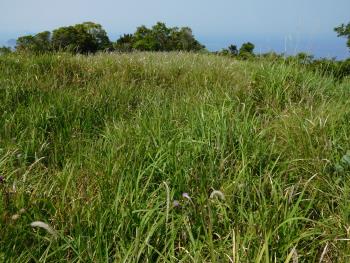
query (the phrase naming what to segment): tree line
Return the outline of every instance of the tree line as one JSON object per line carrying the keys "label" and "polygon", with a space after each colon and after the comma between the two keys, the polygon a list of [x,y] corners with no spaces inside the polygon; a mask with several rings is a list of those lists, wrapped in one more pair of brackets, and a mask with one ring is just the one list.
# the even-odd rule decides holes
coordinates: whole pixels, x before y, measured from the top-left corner
{"label": "tree line", "polygon": [[41,53],[53,51],[61,51],[84,54],[93,53],[100,51],[116,51],[127,52],[135,50],[142,51],[198,51],[205,48],[194,36],[191,29],[188,27],[177,28],[179,27],[167,27],[164,23],[160,22],[150,28],[143,26],[138,27],[134,34],[124,34],[115,42],[110,41],[107,33],[99,23],[88,22],[65,27],[61,27],[52,31],[45,31],[34,35],[30,35],[19,37],[16,42],[16,51],[27,51],[37,53]]}
{"label": "tree line", "polygon": [[[67,52],[84,54],[95,53],[99,51],[117,51],[121,52],[144,51],[206,51],[205,46],[196,39],[190,27],[167,27],[165,23],[159,22],[149,28],[143,25],[138,27],[133,34],[124,34],[114,42],[110,40],[106,32],[100,24],[89,22],[86,22],[76,25],[61,27],[52,31],[46,31],[33,35],[27,35],[19,37],[16,41],[15,51],[22,52],[41,53],[62,51]],[[253,55],[254,44],[247,42],[238,49],[236,45],[231,45],[226,49],[213,53],[235,55],[248,58]],[[9,53],[12,49],[5,47],[1,47],[0,53]]]}
{"label": "tree line", "polygon": [[[149,28],[143,25],[137,28],[133,34],[124,34],[119,39],[114,42],[110,40],[106,32],[100,24],[88,22],[59,28],[52,31],[46,31],[33,35],[22,36],[17,39],[15,50],[21,52],[25,52],[42,53],[56,51],[61,51],[84,54],[93,53],[100,51],[118,51],[122,52],[141,51],[201,51],[205,50],[205,46],[196,39],[193,34],[191,28],[187,27],[167,27],[165,23],[159,22]],[[238,56],[244,59],[254,56],[254,51],[255,45],[250,42],[246,42],[239,48],[233,44],[217,52],[212,53],[223,55]],[[338,36],[347,38],[347,45],[350,49],[350,22],[347,25],[343,24],[334,29]],[[12,50],[7,47],[0,47],[0,53],[8,53]]]}

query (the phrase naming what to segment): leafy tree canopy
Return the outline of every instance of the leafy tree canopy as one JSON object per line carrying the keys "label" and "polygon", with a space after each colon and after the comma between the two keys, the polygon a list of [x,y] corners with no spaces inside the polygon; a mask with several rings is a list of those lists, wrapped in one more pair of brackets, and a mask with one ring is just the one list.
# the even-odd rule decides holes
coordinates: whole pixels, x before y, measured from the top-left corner
{"label": "leafy tree canopy", "polygon": [[232,45],[232,43],[228,48],[229,52],[233,55],[238,55],[238,49],[236,45]]}
{"label": "leafy tree canopy", "polygon": [[88,33],[92,36],[98,47],[98,50],[103,50],[111,48],[111,43],[107,34],[107,33],[100,24],[98,24],[91,22],[83,22],[85,23],[81,24]]}
{"label": "leafy tree canopy", "polygon": [[16,42],[16,50],[21,51],[29,51],[33,52],[38,53],[49,51],[52,49],[51,44],[51,33],[48,31],[44,31],[33,36],[31,35],[23,36],[18,38]]}
{"label": "leafy tree canopy", "polygon": [[140,50],[143,51],[172,51],[176,50],[181,51],[196,51],[204,49],[204,46],[199,43],[195,38],[192,31],[189,27],[184,27],[180,28],[176,27],[168,28],[163,22],[159,22],[150,28],[143,25],[137,28],[135,34],[130,34],[124,35],[119,38],[114,45],[117,50],[122,51]]}
{"label": "leafy tree canopy", "polygon": [[53,32],[45,31],[32,36],[32,35],[23,36],[18,38],[16,44],[16,50],[21,51],[28,51],[38,53],[53,51],[58,51],[62,50],[77,53],[93,53],[100,50],[105,50],[111,47],[111,42],[110,42],[106,32],[101,25],[91,22],[84,22],[84,23],[71,26],[63,27],[53,30]]}
{"label": "leafy tree canopy", "polygon": [[98,49],[97,41],[94,38],[86,29],[82,24],[79,24],[74,26],[62,27],[53,31],[52,40],[52,44],[55,50],[62,50],[77,53],[95,53]]}
{"label": "leafy tree canopy", "polygon": [[348,25],[343,24],[338,27],[337,27],[334,29],[337,33],[339,37],[344,37],[348,39],[347,44],[350,50],[350,23],[346,24]]}
{"label": "leafy tree canopy", "polygon": [[132,51],[134,42],[134,38],[133,34],[125,34],[119,38],[114,45],[114,48],[119,51],[124,52],[128,52]]}
{"label": "leafy tree canopy", "polygon": [[255,47],[254,44],[253,44],[249,42],[242,44],[242,45],[238,51],[237,45],[232,44],[226,48],[221,50],[218,54],[223,55],[227,55],[235,57],[237,57],[237,56],[242,59],[247,59],[253,57],[254,55],[253,51]]}
{"label": "leafy tree canopy", "polygon": [[239,51],[240,54],[245,53],[253,54],[253,51],[255,47],[255,45],[250,42],[246,42],[248,43],[243,43]]}

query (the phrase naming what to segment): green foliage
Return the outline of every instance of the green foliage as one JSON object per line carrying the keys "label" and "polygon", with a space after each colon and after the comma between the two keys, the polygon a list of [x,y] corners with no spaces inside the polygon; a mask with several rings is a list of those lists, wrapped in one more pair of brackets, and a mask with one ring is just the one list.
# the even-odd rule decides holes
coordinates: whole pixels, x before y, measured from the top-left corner
{"label": "green foliage", "polygon": [[253,50],[254,52],[255,45],[250,42],[246,42],[248,43],[243,43],[240,49],[239,50],[239,56],[243,58],[249,58],[253,56],[254,56]]}
{"label": "green foliage", "polygon": [[52,50],[51,43],[51,34],[49,31],[46,31],[39,33],[34,36],[35,41],[37,46],[37,49],[43,52],[47,52]]}
{"label": "green foliage", "polygon": [[139,26],[134,34],[134,40],[133,49],[139,50],[142,51],[159,51],[165,46],[161,47],[161,43],[157,41],[156,34],[152,32],[152,30],[147,28],[146,26]]}
{"label": "green foliage", "polygon": [[171,38],[171,42],[170,47],[171,45],[171,50],[184,51],[197,51],[202,50],[206,47],[205,46],[199,43],[194,37],[192,31],[189,27],[183,27],[179,29],[175,28],[172,28],[170,38]]}
{"label": "green foliage", "polygon": [[[34,55],[12,54],[0,58],[0,261],[11,262],[272,262],[330,262],[348,262],[349,250],[350,189],[349,140],[350,121],[349,80],[345,78],[340,82],[331,76],[321,76],[296,61],[251,60],[243,61],[209,54],[136,52],[128,54],[99,54],[92,56],[76,56],[64,53]],[[53,229],[37,228],[30,227],[33,221],[43,221]]]}
{"label": "green foliage", "polygon": [[350,49],[350,23],[346,24],[348,25],[343,24],[338,27],[337,27],[334,29],[336,33],[337,33],[339,37],[344,37],[348,39],[347,44],[347,45]]}
{"label": "green foliage", "polygon": [[194,37],[190,28],[186,27],[179,28],[175,27],[169,28],[163,23],[159,22],[151,28],[147,28],[146,26],[139,26],[134,34],[128,34],[124,35],[117,40],[114,46],[118,51],[130,51],[134,50],[145,51],[198,51],[204,49],[204,46],[199,43]]}
{"label": "green foliage", "polygon": [[257,55],[257,58],[259,58],[269,61],[281,62],[285,61],[285,58],[283,54],[279,54],[275,52],[271,51],[272,52],[269,52]]}
{"label": "green foliage", "polygon": [[113,48],[121,52],[130,52],[133,50],[134,40],[134,36],[131,34],[125,34],[122,36],[114,43]]}
{"label": "green foliage", "polygon": [[0,48],[0,55],[6,55],[12,53],[12,51],[10,47],[3,46],[1,47]]}
{"label": "green foliage", "polygon": [[194,37],[191,29],[187,27],[177,28],[178,27],[169,28],[163,23],[159,22],[150,29],[145,26],[139,26],[134,34],[125,34],[118,39],[113,45],[109,39],[106,32],[101,25],[91,22],[86,22],[72,26],[63,27],[53,30],[52,37],[50,32],[46,31],[33,36],[31,35],[19,37],[17,40],[16,50],[22,52],[42,53],[50,51],[66,51],[74,53],[94,53],[98,51],[113,50],[124,52],[129,52],[133,50],[146,51],[199,51],[204,49],[204,46],[199,43]]}
{"label": "green foliage", "polygon": [[90,22],[84,22],[86,23],[78,24],[73,26],[63,27],[53,30],[52,35],[48,30],[37,34],[34,36],[30,35],[17,38],[16,50],[22,52],[43,53],[51,51],[66,51],[76,53],[92,53],[109,49],[111,45],[106,32],[101,25]]}
{"label": "green foliage", "polygon": [[21,52],[26,51],[24,52],[42,53],[47,52],[52,50],[51,39],[51,33],[48,31],[44,31],[33,36],[31,35],[20,37],[17,39],[16,44],[16,50]]}
{"label": "green foliage", "polygon": [[235,56],[239,54],[237,53],[239,52],[237,46],[235,45],[230,45],[228,48],[228,49],[230,53],[230,54]]}
{"label": "green foliage", "polygon": [[227,49],[223,49],[219,52],[216,52],[216,54],[227,56],[236,57],[234,58],[245,60],[254,58],[255,56],[253,52],[255,45],[249,42],[245,43],[244,42],[238,51],[238,49],[236,45],[231,44]]}
{"label": "green foliage", "polygon": [[46,31],[33,36],[31,35],[30,35],[19,37],[16,42],[16,50],[20,52],[26,52],[41,53],[52,50],[51,49],[50,34],[51,33]]}
{"label": "green foliage", "polygon": [[98,49],[97,41],[94,38],[86,29],[84,25],[80,24],[74,26],[62,27],[53,31],[52,40],[52,44],[55,50],[59,50],[72,52],[77,53],[95,53]]}
{"label": "green foliage", "polygon": [[314,60],[308,64],[307,65],[308,68],[316,72],[327,75],[330,75],[339,80],[341,80],[345,78],[350,76],[350,59],[348,59],[344,61],[338,61],[326,59],[320,59],[318,60]]}
{"label": "green foliage", "polygon": [[106,32],[101,25],[90,22],[85,22],[85,23],[74,25],[76,26],[62,27],[53,31],[52,42],[55,50],[62,50],[69,51],[77,53],[94,53],[100,50],[105,50],[111,47],[109,39]]}
{"label": "green foliage", "polygon": [[322,75],[331,76],[340,81],[350,76],[350,59],[342,61],[338,61],[334,59],[328,59],[324,58],[320,59],[315,59],[313,56],[306,53],[300,53],[295,56],[290,56],[284,59],[285,62],[289,64],[293,64],[297,63],[303,66],[307,69],[318,73]]}
{"label": "green foliage", "polygon": [[300,52],[302,53],[298,53],[296,56],[297,61],[302,64],[309,64],[314,60],[314,56],[304,52]]}
{"label": "green foliage", "polygon": [[222,50],[218,52],[214,52],[214,54],[222,55],[223,56],[227,56],[231,55],[229,50],[225,48],[223,49]]}
{"label": "green foliage", "polygon": [[[98,50],[107,50],[111,48],[112,46],[106,31],[104,30],[100,24],[98,24],[91,22],[85,22],[81,24],[81,25],[92,37],[94,42],[96,43],[97,49]],[[78,26],[80,26],[79,25],[75,25]]]}

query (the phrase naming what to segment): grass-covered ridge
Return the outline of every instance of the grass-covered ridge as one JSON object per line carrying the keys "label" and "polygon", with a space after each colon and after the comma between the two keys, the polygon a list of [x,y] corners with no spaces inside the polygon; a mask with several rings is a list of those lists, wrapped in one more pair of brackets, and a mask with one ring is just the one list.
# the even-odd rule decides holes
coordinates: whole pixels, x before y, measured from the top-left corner
{"label": "grass-covered ridge", "polygon": [[[339,262],[348,262],[350,254],[350,152],[350,81],[345,79],[341,82],[305,70],[299,66],[280,63],[239,61],[220,56],[180,53],[134,53],[130,54],[105,54],[93,56],[76,56],[64,54],[50,54],[38,56],[12,55],[0,57],[0,258],[11,261],[82,262],[290,262]],[[35,221],[43,221],[53,227],[54,234],[29,225]],[[220,190],[226,198],[210,197],[214,190]]]}

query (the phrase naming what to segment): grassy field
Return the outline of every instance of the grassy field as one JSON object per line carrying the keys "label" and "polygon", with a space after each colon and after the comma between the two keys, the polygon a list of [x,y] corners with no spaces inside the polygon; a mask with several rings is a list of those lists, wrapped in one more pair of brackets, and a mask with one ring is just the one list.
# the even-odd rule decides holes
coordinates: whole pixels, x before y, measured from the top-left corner
{"label": "grassy field", "polygon": [[350,79],[339,81],[304,70],[301,66],[263,61],[241,61],[212,55],[177,53],[135,53],[131,54],[104,54],[92,56],[76,56],[61,54],[35,56],[14,54],[0,58],[0,261],[13,262],[298,262],[350,262]]}

